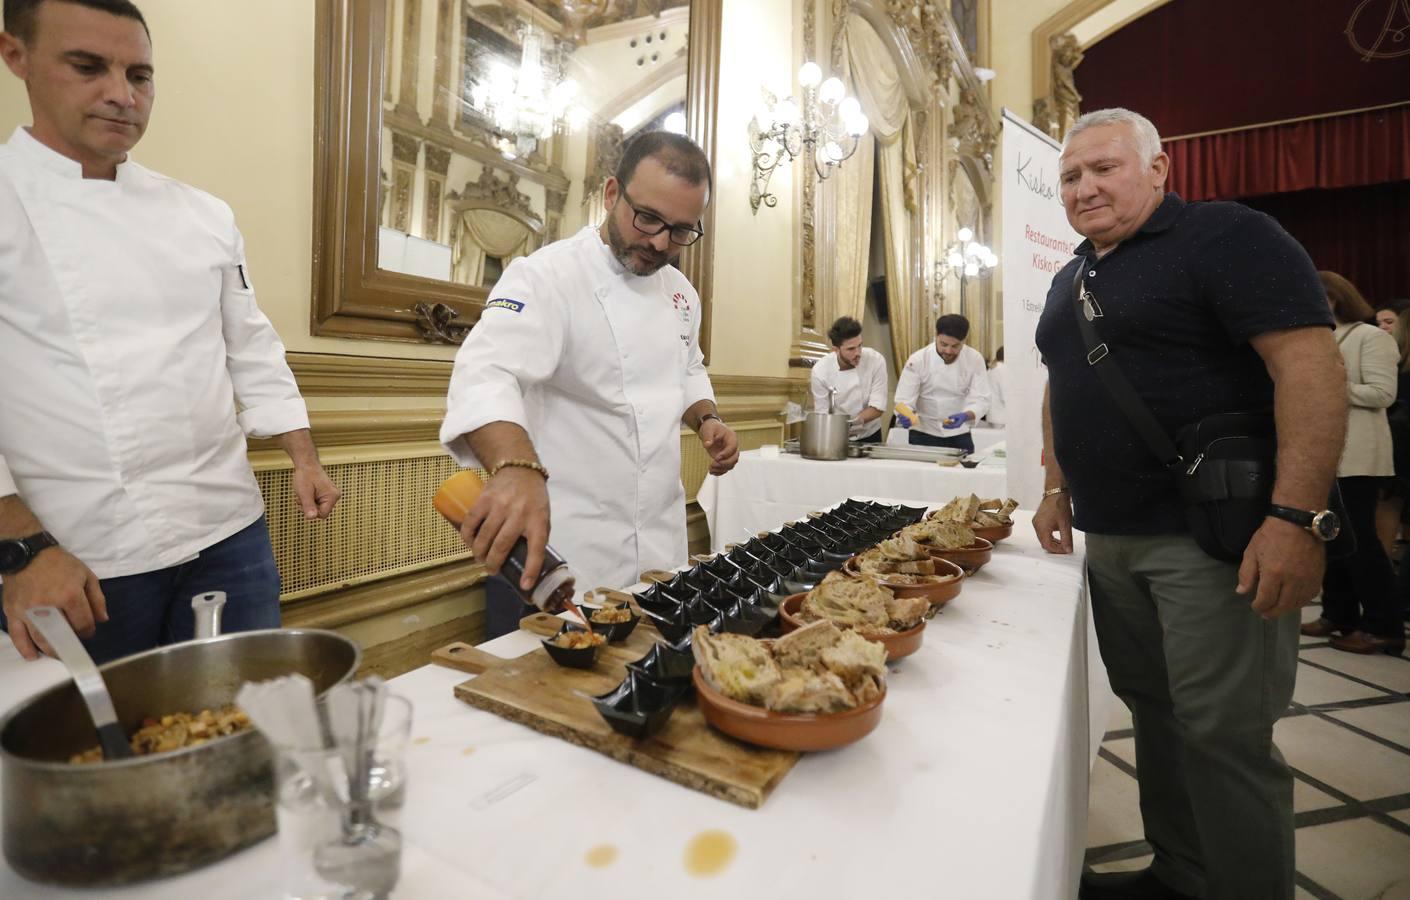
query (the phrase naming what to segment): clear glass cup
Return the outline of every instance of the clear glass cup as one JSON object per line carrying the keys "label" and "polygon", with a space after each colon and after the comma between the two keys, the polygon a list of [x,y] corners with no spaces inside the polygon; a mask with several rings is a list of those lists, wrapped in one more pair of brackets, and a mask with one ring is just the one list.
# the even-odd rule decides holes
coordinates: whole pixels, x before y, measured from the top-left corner
{"label": "clear glass cup", "polygon": [[[321,874],[316,863],[319,847],[342,840],[349,796],[344,748],[275,746],[276,813],[285,900],[359,900],[370,895],[353,887],[330,880]],[[405,698],[388,694],[385,699],[381,726],[372,750],[368,794],[376,823],[398,831],[406,791],[406,755],[412,720],[412,704]]]}

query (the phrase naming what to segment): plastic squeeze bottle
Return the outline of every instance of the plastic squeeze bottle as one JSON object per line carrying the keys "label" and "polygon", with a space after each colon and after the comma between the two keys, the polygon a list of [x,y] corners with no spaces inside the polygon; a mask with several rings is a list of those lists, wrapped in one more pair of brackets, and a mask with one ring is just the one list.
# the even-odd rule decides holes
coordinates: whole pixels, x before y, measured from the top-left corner
{"label": "plastic squeeze bottle", "polygon": [[[522,536],[513,545],[503,565],[501,573],[525,601],[546,612],[555,613],[565,609],[574,596],[576,577],[564,560],[551,546],[545,547],[545,556],[538,580],[530,591],[524,591],[521,585],[528,554],[528,544]],[[474,471],[463,470],[449,477],[438,490],[433,500],[434,507],[457,531],[484,488],[484,483]]]}

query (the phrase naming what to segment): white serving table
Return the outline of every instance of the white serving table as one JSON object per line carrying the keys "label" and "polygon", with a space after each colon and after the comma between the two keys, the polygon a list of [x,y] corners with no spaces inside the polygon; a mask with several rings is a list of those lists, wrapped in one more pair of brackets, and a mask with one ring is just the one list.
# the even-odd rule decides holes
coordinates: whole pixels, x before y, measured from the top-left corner
{"label": "white serving table", "polygon": [[[772,898],[929,897],[1051,900],[1074,895],[1084,850],[1089,766],[1087,607],[1081,552],[1060,558],[1042,553],[1025,518],[992,560],[929,625],[922,650],[892,668],[883,722],[866,740],[838,751],[806,755],[758,811],[737,807],[464,705],[451,692],[467,675],[430,664],[393,680],[392,688],[415,703],[407,804],[403,812],[404,872],[395,898],[676,898],[765,897]],[[270,840],[196,873],[122,890],[74,891],[34,886],[0,865],[0,897],[175,899],[278,898],[280,879],[276,842]],[[23,663],[8,644],[0,651],[0,708],[6,709],[65,675],[57,662]],[[729,867],[710,879],[692,877],[682,863],[691,838],[711,828],[730,833],[740,848]],[[537,639],[521,631],[482,646],[509,658],[534,649]],[[594,869],[584,859],[590,849],[605,843],[620,851],[613,865]]]}
{"label": "white serving table", "polygon": [[757,449],[742,453],[736,467],[724,477],[707,476],[696,496],[705,515],[714,551],[802,516],[811,511],[827,508],[851,497],[910,497],[923,504],[942,505],[956,496],[973,493],[985,498],[1007,497],[1007,471],[1005,459],[989,456],[974,469],[923,462],[861,458],[832,461],[810,460],[794,454],[781,454],[776,458],[764,458]]}

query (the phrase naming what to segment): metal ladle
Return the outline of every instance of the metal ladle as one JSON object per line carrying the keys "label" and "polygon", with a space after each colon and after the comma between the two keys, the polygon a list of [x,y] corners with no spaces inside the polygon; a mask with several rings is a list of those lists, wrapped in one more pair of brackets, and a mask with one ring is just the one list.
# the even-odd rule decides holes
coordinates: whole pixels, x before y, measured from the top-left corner
{"label": "metal ladle", "polygon": [[37,607],[26,611],[26,617],[69,671],[95,725],[104,760],[128,759],[134,756],[127,737],[118,721],[113,703],[105,682],[90,655],[78,638],[64,614],[55,607]]}

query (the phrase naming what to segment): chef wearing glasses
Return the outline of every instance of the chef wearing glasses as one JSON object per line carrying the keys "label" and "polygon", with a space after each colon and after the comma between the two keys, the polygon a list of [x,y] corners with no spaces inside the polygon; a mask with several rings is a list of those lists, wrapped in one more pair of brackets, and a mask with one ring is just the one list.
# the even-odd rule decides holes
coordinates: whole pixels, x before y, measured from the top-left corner
{"label": "chef wearing glasses", "polygon": [[[606,222],[512,262],[493,289],[480,320],[457,354],[440,440],[462,466],[482,466],[490,475],[484,492],[463,523],[462,537],[491,573],[497,572],[514,542],[522,536],[530,546],[523,587],[533,586],[547,541],[575,569],[580,587],[627,587],[644,569],[677,567],[687,561],[685,501],[680,468],[681,424],[695,431],[709,456],[711,474],[725,474],[738,462],[738,439],[719,417],[698,341],[702,310],[696,292],[674,265],[682,249],[702,237],[700,222],[711,187],[709,160],[688,137],[653,131],[633,139],[603,190]],[[487,630],[491,636],[518,623],[515,608],[487,611]]]}

